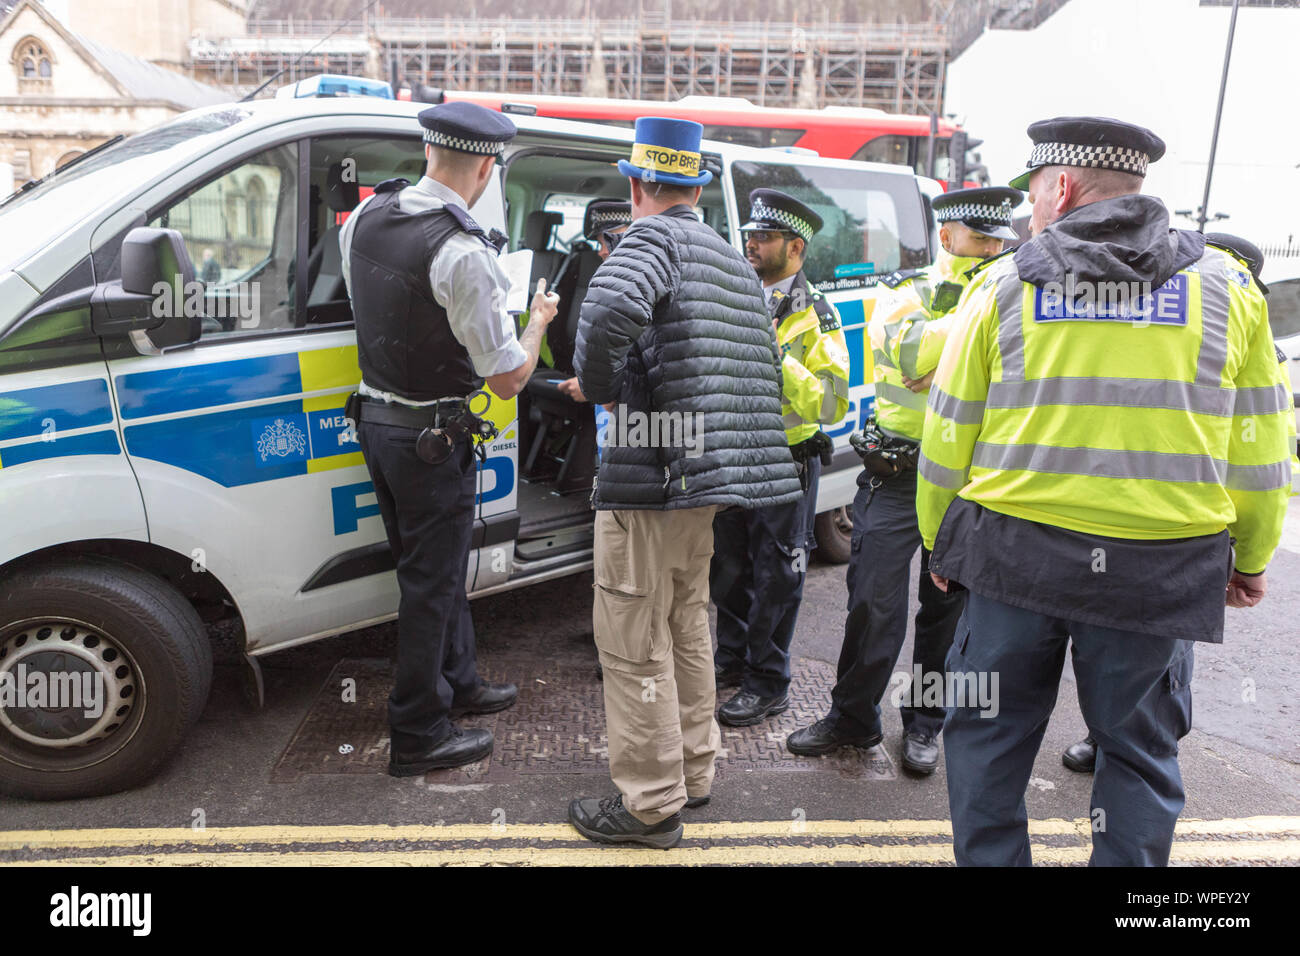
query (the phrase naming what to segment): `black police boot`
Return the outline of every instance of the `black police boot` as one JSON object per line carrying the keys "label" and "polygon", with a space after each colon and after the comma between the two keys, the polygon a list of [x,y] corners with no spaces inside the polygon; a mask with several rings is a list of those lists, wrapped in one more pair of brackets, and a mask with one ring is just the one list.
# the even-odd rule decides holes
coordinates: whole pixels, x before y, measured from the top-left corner
{"label": "black police boot", "polygon": [[571,801],[568,812],[569,821],[583,836],[598,843],[611,844],[633,843],[666,850],[676,845],[682,838],[683,826],[679,812],[652,826],[642,823],[623,806],[621,793],[613,797],[578,799]]}
{"label": "black police boot", "polygon": [[931,775],[937,768],[939,751],[937,737],[919,732],[905,734],[902,752],[902,764],[908,771],[923,775]]}
{"label": "black police boot", "polygon": [[743,666],[726,667],[720,667],[715,664],[715,680],[716,686],[721,687],[738,686],[742,681],[744,674],[744,670]]}
{"label": "black police boot", "polygon": [[395,777],[403,777],[421,775],[431,770],[452,768],[478,762],[488,757],[493,751],[493,734],[490,730],[475,728],[464,729],[453,726],[450,735],[432,747],[406,749],[401,743],[393,742],[388,773]]}
{"label": "black police boot", "polygon": [[710,802],[711,796],[706,794],[701,796],[693,797],[688,797],[684,805],[685,809],[696,809],[706,805]]}
{"label": "black police boot", "polygon": [[449,714],[450,719],[455,720],[470,714],[485,714],[497,712],[508,708],[516,702],[518,695],[517,686],[511,683],[493,683],[481,681],[469,697],[459,701],[454,701]]}
{"label": "black police boot", "polygon": [[786,711],[790,707],[787,695],[783,694],[772,697],[762,697],[750,691],[741,690],[723,705],[718,711],[717,718],[721,724],[736,727],[751,726],[760,723],[768,717]]}
{"label": "black police boot", "polygon": [[847,745],[868,748],[879,744],[883,737],[880,733],[865,736],[849,734],[837,729],[835,723],[828,718],[822,718],[812,725],[794,732],[787,738],[786,745],[789,752],[800,755],[813,756],[822,756],[841,746]]}
{"label": "black police boot", "polygon": [[1062,762],[1064,766],[1073,771],[1081,773],[1094,773],[1096,758],[1096,743],[1090,734],[1085,739],[1068,747],[1062,754]]}

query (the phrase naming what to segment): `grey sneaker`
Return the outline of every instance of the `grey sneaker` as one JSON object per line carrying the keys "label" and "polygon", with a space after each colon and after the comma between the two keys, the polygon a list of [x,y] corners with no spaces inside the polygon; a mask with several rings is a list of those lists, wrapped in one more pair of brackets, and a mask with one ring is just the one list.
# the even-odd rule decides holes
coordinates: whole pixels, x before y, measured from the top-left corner
{"label": "grey sneaker", "polygon": [[611,797],[576,799],[570,802],[568,813],[570,823],[585,837],[598,843],[611,844],[631,843],[667,850],[676,845],[682,839],[683,827],[679,812],[652,826],[642,823],[623,806],[622,794]]}

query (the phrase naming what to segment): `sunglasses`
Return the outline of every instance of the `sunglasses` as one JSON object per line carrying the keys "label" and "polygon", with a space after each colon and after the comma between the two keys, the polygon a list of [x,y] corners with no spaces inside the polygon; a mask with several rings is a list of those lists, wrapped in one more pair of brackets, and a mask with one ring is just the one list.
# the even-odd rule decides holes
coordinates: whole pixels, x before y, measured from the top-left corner
{"label": "sunglasses", "polygon": [[787,239],[795,237],[793,233],[782,231],[752,230],[746,232],[747,238],[759,243],[765,243],[776,238],[780,238]]}

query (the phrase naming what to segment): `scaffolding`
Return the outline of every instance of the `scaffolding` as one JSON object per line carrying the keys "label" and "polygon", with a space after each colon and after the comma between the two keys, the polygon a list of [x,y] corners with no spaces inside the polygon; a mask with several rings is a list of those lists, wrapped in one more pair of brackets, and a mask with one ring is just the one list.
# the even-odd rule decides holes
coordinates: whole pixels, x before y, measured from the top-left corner
{"label": "scaffolding", "polygon": [[519,94],[589,95],[594,86],[614,98],[670,101],[691,95],[743,97],[759,105],[778,107],[873,107],[896,113],[942,112],[945,74],[950,51],[947,27],[937,23],[886,26],[851,23],[797,24],[793,23],[678,21],[648,13],[633,19],[422,19],[372,18],[340,29],[337,22],[313,20],[251,21],[246,36],[190,41],[194,78],[244,94],[281,70],[283,84],[321,72],[351,73],[386,79],[392,75],[446,89]]}

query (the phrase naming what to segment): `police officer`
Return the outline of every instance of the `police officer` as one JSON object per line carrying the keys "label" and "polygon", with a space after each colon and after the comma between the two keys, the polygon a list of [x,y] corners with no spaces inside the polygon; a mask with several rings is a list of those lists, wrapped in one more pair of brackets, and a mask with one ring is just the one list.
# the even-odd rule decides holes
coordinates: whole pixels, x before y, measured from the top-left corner
{"label": "police officer", "polygon": [[756,189],[750,193],[750,218],[740,229],[746,236],[745,255],[762,283],[782,357],[782,409],[786,438],[801,473],[804,491],[802,500],[748,510],[728,509],[714,517],[714,555],[710,570],[710,593],[718,611],[715,673],[719,684],[740,683],[740,690],[718,710],[718,721],[731,726],[750,726],[789,708],[787,692],[791,678],[789,658],[809,555],[815,545],[813,529],[822,456],[832,445],[819,426],[839,421],[847,413],[849,360],[840,320],[833,306],[812,286],[803,271],[808,244],[824,224],[816,212],[794,197],[773,189]]}
{"label": "police officer", "polygon": [[1193,641],[1222,641],[1224,606],[1254,606],[1267,591],[1264,572],[1279,541],[1291,482],[1287,420],[1293,413],[1275,352],[1263,297],[1245,269],[1197,233],[1172,229],[1163,203],[1138,193],[1148,164],[1163,155],[1164,143],[1151,131],[1112,119],[1067,116],[1032,124],[1030,169],[1012,185],[1029,187],[1032,239],[975,274],[933,382],[923,438],[916,506],[935,584],[949,590],[957,581],[970,592],[947,662],[951,686],[945,753],[956,859],[960,865],[1027,865],[1031,862],[1024,793],[1056,695],[1068,639],[1073,641],[1079,703],[1097,749],[1092,801],[1094,865],[1165,865],[1185,797],[1177,759],[1178,741],[1190,728]]}
{"label": "police officer", "polygon": [[[789,736],[788,750],[803,755],[821,755],[844,743],[873,747],[882,737],[880,706],[906,635],[910,564],[921,543],[915,508],[915,458],[923,427],[926,392],[951,327],[952,313],[968,281],[967,271],[989,256],[1000,253],[1004,240],[1017,238],[1011,226],[1012,211],[1022,198],[1018,190],[999,187],[950,191],[932,201],[942,247],[931,268],[896,272],[881,281],[890,290],[877,301],[867,330],[874,358],[875,418],[865,429],[876,449],[889,446],[890,464],[867,457],[854,505],[854,542],[847,574],[849,611],[829,716]],[[923,676],[905,692],[901,715],[904,731],[902,762],[908,770],[928,776],[938,765],[938,743],[944,712],[936,699],[923,696],[927,680],[939,679],[961,608],[961,597],[937,590],[927,576],[929,553],[923,548],[912,672]]]}
{"label": "police officer", "polygon": [[516,130],[506,117],[470,103],[449,103],[421,111],[427,169],[421,181],[386,180],[352,213],[340,234],[343,267],[355,317],[362,384],[350,407],[395,562],[400,593],[395,684],[389,699],[391,742],[390,774],[403,777],[479,761],[491,753],[493,740],[488,729],[459,729],[451,720],[459,715],[500,711],[516,701],[515,685],[484,682],[477,677],[473,629],[466,594],[466,573],[475,493],[474,436],[484,410],[483,381],[500,399],[512,398],[535,368],[541,337],[557,309],[558,297],[544,292],[544,279],[532,301],[533,321],[520,341],[504,305],[507,281],[497,262],[497,247],[466,212],[493,182],[494,164]]}
{"label": "police officer", "polygon": [[[596,251],[602,262],[611,254],[632,221],[632,210],[630,201],[604,198],[589,201],[584,214],[583,236],[596,245]],[[573,376],[557,385],[558,390],[575,401],[586,402],[577,377]]]}
{"label": "police officer", "polygon": [[[1206,233],[1206,243],[1233,255],[1243,269],[1247,269],[1262,293],[1267,296],[1268,290],[1259,278],[1264,262],[1263,253],[1255,244],[1241,237],[1225,233]],[[1097,742],[1090,733],[1083,740],[1071,745],[1062,753],[1062,764],[1071,770],[1082,773],[1091,773],[1095,770]],[[1289,421],[1290,443],[1293,474],[1300,473],[1300,464],[1295,455],[1295,421],[1293,416]],[[1286,355],[1279,346],[1276,351],[1279,363],[1282,367],[1288,393],[1292,391]]]}

